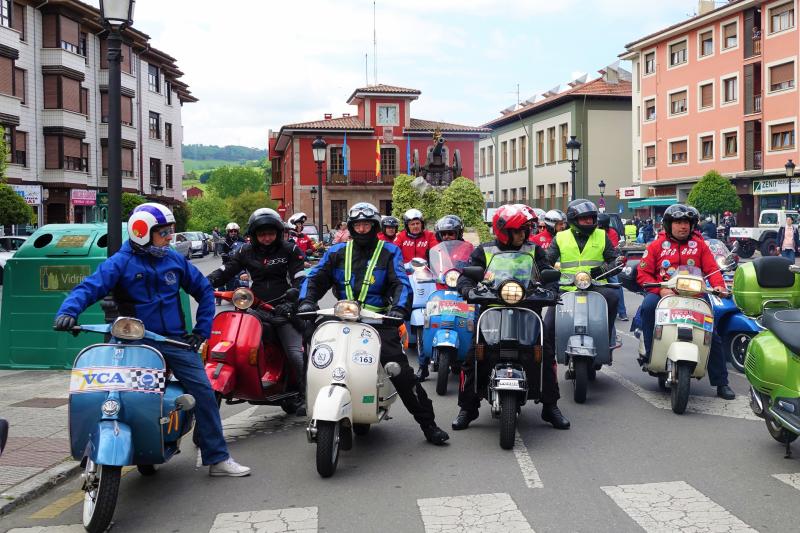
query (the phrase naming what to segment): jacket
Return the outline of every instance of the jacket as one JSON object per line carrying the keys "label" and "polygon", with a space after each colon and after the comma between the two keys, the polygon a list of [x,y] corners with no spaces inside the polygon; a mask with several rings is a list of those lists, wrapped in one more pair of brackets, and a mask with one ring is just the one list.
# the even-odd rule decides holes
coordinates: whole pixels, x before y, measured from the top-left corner
{"label": "jacket", "polygon": [[225,259],[223,266],[208,275],[208,279],[212,286],[220,287],[244,270],[248,272],[252,280],[252,290],[259,299],[266,301],[273,300],[283,295],[291,287],[299,288],[305,278],[304,263],[304,255],[297,245],[284,241],[277,241],[267,247],[250,243],[246,244],[239,248],[236,252]]}
{"label": "jacket", "polygon": [[222,240],[221,245],[220,253],[223,257],[231,254],[235,252],[238,248],[242,246],[246,242],[241,238],[231,239],[227,237]]}
{"label": "jacket", "polygon": [[[711,251],[705,241],[696,232],[692,233],[687,241],[682,243],[667,236],[665,232],[661,232],[656,239],[646,249],[638,266],[637,282],[641,285],[648,283],[658,283],[668,280],[679,266],[698,266],[705,276],[716,271],[707,278],[712,287],[724,287],[725,283],[722,275]],[[655,294],[659,294],[660,288],[648,288],[647,290]]]}
{"label": "jacket", "polygon": [[306,255],[309,251],[309,250],[313,251],[313,241],[310,237],[303,233],[297,233],[294,239],[295,243],[300,250]]}
{"label": "jacket", "polygon": [[383,241],[397,244],[397,241],[398,233],[395,233],[394,237],[390,238],[391,237],[386,236],[384,232],[379,232],[378,235],[378,239]]}
{"label": "jacket", "polygon": [[[485,270],[488,266],[487,261],[487,250],[491,251],[494,248],[500,251],[525,251],[533,254],[536,267],[539,272],[546,269],[553,269],[552,265],[548,260],[544,250],[534,243],[525,243],[519,248],[502,245],[496,240],[478,245],[471,254],[469,262],[470,266],[479,266]],[[457,291],[463,296],[470,290],[477,286],[476,282],[463,275],[458,278],[457,287]]]}
{"label": "jacket", "polygon": [[438,243],[433,232],[424,229],[417,237],[410,236],[406,230],[399,232],[393,242],[401,249],[404,264],[409,262],[416,257],[427,259],[428,250]]}
{"label": "jacket", "polygon": [[[403,314],[407,320],[410,315],[412,296],[411,285],[405,270],[400,249],[392,243],[384,243],[375,265],[364,304],[383,309],[390,308]],[[311,270],[302,286],[300,297],[301,301],[317,304],[328,291],[332,288],[336,299],[346,299],[345,278],[345,259],[347,242],[331,246],[316,266]],[[354,296],[358,297],[367,268],[375,249],[374,246],[360,247],[353,242],[351,285]]]}
{"label": "jacket", "polygon": [[612,244],[615,248],[618,246],[620,240],[620,236],[617,231],[613,228],[609,228],[606,233],[607,233],[608,237]]}
{"label": "jacket", "polygon": [[180,288],[191,295],[199,304],[196,316],[196,324],[192,331],[209,339],[215,310],[213,291],[209,283],[197,268],[172,249],[164,258],[156,258],[146,253],[135,253],[129,241],[125,241],[119,251],[99,265],[94,273],[73,289],[59,308],[57,315],[65,314],[76,318],[87,308],[113,291],[116,302],[121,316],[133,316],[143,321],[147,329],[160,335],[181,336],[187,332],[183,311],[180,300]]}
{"label": "jacket", "polygon": [[710,221],[706,221],[702,226],[701,232],[706,238],[711,239],[717,239],[717,225]]}
{"label": "jacket", "polygon": [[547,249],[550,245],[554,237],[546,230],[530,236],[529,241],[530,242],[534,243],[538,246],[543,249]]}
{"label": "jacket", "polygon": [[[777,245],[780,250],[783,250],[783,244],[785,233],[785,226],[781,226],[778,231],[777,241]],[[800,242],[800,237],[797,227],[793,227],[793,234],[794,242],[792,250],[796,251]]]}

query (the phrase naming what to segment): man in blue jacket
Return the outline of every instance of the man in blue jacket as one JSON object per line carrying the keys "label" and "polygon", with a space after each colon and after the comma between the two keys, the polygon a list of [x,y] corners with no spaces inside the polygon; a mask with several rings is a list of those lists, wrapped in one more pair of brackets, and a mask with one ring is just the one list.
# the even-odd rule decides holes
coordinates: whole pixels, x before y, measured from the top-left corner
{"label": "man in blue jacket", "polygon": [[[194,412],[198,426],[198,435],[203,464],[210,465],[209,472],[210,476],[249,476],[250,469],[235,462],[229,454],[225,442],[217,403],[197,350],[201,343],[210,336],[214,307],[213,289],[199,270],[171,248],[169,243],[174,233],[175,218],[167,207],[156,203],[145,203],[135,209],[128,222],[129,240],[124,243],[119,251],[102,263],[95,272],[72,290],[59,309],[54,326],[56,330],[69,331],[77,324],[77,317],[87,308],[112,292],[121,316],[131,316],[142,320],[147,330],[175,339],[180,339],[190,345],[191,349],[183,349],[162,343],[157,346],[174,374],[196,401]],[[194,330],[187,334],[179,292],[181,288],[197,300],[199,304]]]}

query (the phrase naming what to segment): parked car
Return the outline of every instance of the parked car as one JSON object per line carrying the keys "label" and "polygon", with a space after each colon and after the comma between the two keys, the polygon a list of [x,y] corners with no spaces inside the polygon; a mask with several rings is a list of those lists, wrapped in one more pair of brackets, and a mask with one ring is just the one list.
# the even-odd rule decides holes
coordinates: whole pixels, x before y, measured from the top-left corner
{"label": "parked car", "polygon": [[28,236],[19,236],[15,235],[13,236],[4,236],[0,237],[0,245],[8,251],[15,252],[27,240]]}
{"label": "parked car", "polygon": [[178,236],[183,236],[186,240],[190,242],[191,248],[191,256],[197,255],[204,256],[208,254],[210,250],[210,246],[205,238],[203,232],[182,232],[176,234],[173,240],[177,240]]}
{"label": "parked car", "polygon": [[15,253],[15,251],[10,251],[0,245],[0,285],[2,285],[3,279],[3,271],[7,260],[12,257]]}
{"label": "parked car", "polygon": [[761,212],[758,227],[731,227],[730,232],[730,242],[739,242],[737,253],[740,257],[749,258],[758,250],[762,256],[779,255],[779,243],[777,243],[777,236],[779,228],[784,225],[787,216],[793,217],[796,225],[798,212],[793,210],[765,209]]}
{"label": "parked car", "polygon": [[185,256],[189,261],[192,256],[191,241],[184,235],[178,232],[173,238],[170,242],[171,247],[181,255]]}

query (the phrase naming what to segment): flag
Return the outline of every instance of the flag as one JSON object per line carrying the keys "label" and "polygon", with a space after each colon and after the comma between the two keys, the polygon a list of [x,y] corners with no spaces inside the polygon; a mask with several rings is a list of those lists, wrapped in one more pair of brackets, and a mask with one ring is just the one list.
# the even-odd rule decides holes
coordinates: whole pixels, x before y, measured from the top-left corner
{"label": "flag", "polygon": [[346,178],[349,175],[348,168],[347,142],[346,131],[344,134],[343,151],[342,149],[343,157],[343,174]]}
{"label": "flag", "polygon": [[407,143],[407,149],[406,153],[407,165],[407,174],[411,176],[411,162],[410,141],[410,137],[408,136],[406,137]]}
{"label": "flag", "polygon": [[376,148],[375,173],[376,179],[380,179],[381,175],[381,160],[380,147],[380,143],[379,139],[376,139]]}

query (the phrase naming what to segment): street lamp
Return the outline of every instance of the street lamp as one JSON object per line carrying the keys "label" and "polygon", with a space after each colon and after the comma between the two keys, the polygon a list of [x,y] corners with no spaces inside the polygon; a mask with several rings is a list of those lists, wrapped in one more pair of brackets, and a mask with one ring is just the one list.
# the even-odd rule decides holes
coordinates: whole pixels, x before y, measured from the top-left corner
{"label": "street lamp", "polygon": [[108,203],[108,238],[107,255],[110,256],[120,249],[122,241],[121,226],[121,196],[122,192],[121,159],[121,69],[122,56],[121,49],[122,38],[121,31],[132,24],[135,0],[100,0],[100,11],[102,22],[109,32],[107,38],[108,66],[109,70],[108,91],[109,106],[108,111],[108,175],[107,179]]}
{"label": "street lamp", "polygon": [[571,174],[571,200],[575,200],[576,196],[576,165],[580,156],[581,143],[576,138],[576,136],[572,135],[566,145],[568,161],[569,159],[571,166],[570,170]]}
{"label": "street lamp", "polygon": [[317,136],[315,140],[312,143],[313,158],[317,165],[318,189],[319,194],[318,198],[319,224],[318,230],[322,235],[322,225],[324,220],[323,211],[323,192],[322,169],[322,165],[326,158],[326,152],[327,144],[321,136]]}
{"label": "street lamp", "polygon": [[316,224],[316,220],[315,207],[315,203],[317,195],[317,188],[313,186],[312,187],[310,191],[310,194],[312,202],[312,219],[314,223],[317,227],[320,234],[321,236],[321,227]]}
{"label": "street lamp", "polygon": [[600,192],[600,203],[599,201],[601,212],[605,212],[605,206],[604,193],[606,188],[606,184],[601,178],[601,180],[598,185]]}
{"label": "street lamp", "polygon": [[790,158],[785,165],[785,174],[788,179],[788,199],[786,208],[791,210],[792,206],[792,181],[795,174],[795,165]]}

